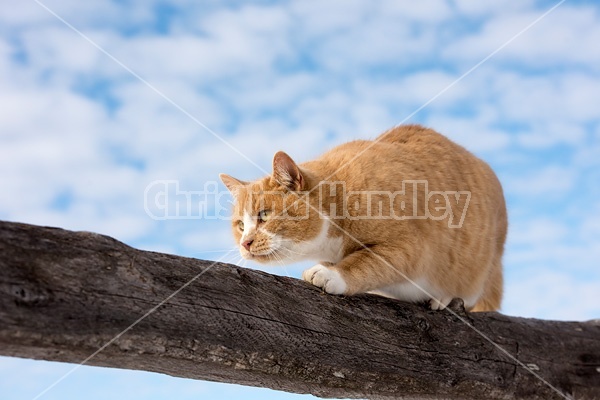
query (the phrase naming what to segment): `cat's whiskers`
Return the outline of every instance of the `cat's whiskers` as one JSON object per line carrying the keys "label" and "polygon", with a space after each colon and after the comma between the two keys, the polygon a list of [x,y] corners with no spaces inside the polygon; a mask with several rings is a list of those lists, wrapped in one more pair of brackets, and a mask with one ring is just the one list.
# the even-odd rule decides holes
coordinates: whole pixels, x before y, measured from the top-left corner
{"label": "cat's whiskers", "polygon": [[301,256],[305,256],[308,254],[300,252],[291,249],[291,248],[283,246],[281,246],[280,249],[287,251],[289,253],[296,254]]}
{"label": "cat's whiskers", "polygon": [[279,255],[284,256],[286,261],[291,262],[296,262],[299,260],[306,259],[307,254],[296,251],[293,250],[284,246],[282,246],[276,250],[280,251]]}
{"label": "cat's whiskers", "polygon": [[202,250],[201,253],[229,253],[237,249],[237,246],[234,246],[234,247],[226,249],[214,250]]}
{"label": "cat's whiskers", "polygon": [[240,266],[240,263],[245,260],[244,259],[239,252],[240,251],[233,252],[234,250],[238,250],[238,249],[237,245],[230,250],[230,254],[228,254],[223,258],[223,262],[229,263]]}
{"label": "cat's whiskers", "polygon": [[284,266],[282,257],[278,253],[276,250],[273,250],[269,255],[272,259],[282,267]]}
{"label": "cat's whiskers", "polygon": [[282,259],[284,259],[289,262],[293,262],[298,257],[295,257],[295,254],[288,252],[287,249],[284,248],[283,247],[279,253],[279,254]]}
{"label": "cat's whiskers", "polygon": [[[241,267],[244,265],[244,261],[247,261],[241,255],[239,251],[238,250],[235,254],[231,254],[231,257],[233,257],[229,259],[232,261],[226,261],[224,262],[228,262],[239,267]],[[237,251],[237,247],[236,245],[236,249]]]}
{"label": "cat's whiskers", "polygon": [[207,250],[203,249],[198,249],[197,252],[198,254],[209,253],[223,253],[223,257],[225,257],[229,255],[234,252],[237,248],[237,246],[232,246],[232,247],[220,249]]}
{"label": "cat's whiskers", "polygon": [[288,270],[286,266],[285,259],[284,260],[285,255],[278,252],[278,249],[275,249],[270,253],[273,258],[284,270],[287,277],[291,277],[291,275]]}

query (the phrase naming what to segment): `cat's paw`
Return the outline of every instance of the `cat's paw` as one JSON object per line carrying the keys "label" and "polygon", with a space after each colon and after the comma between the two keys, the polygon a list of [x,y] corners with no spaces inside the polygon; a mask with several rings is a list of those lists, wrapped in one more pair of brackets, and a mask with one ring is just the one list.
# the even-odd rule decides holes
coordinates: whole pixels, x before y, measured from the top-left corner
{"label": "cat's paw", "polygon": [[326,267],[320,264],[318,264],[304,271],[302,275],[303,280],[323,289],[326,293],[338,295],[346,292],[347,285],[340,273],[334,269]]}
{"label": "cat's paw", "polygon": [[452,300],[454,298],[450,297],[443,297],[439,299],[431,298],[430,303],[431,310],[441,310],[445,309]]}

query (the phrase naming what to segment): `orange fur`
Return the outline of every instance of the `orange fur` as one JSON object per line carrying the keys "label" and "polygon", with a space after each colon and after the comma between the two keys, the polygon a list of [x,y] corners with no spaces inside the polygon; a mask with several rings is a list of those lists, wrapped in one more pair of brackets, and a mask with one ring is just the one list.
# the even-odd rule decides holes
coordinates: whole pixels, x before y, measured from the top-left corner
{"label": "orange fur", "polygon": [[[488,165],[460,146],[432,130],[416,125],[394,127],[373,141],[357,140],[336,147],[315,160],[297,165],[286,153],[280,152],[274,156],[273,175],[248,183],[224,175],[220,177],[236,198],[233,214],[233,234],[241,246],[242,256],[264,263],[298,261],[304,259],[314,259],[321,263],[305,272],[303,278],[331,293],[352,295],[357,293],[372,292],[412,301],[431,299],[432,309],[444,308],[453,297],[463,298],[468,308],[474,311],[491,311],[500,308],[502,296],[502,257],[507,228],[507,215],[501,185]],[[459,198],[443,194],[428,196],[432,192],[460,192]],[[424,186],[405,184],[416,181],[427,181],[427,191],[421,190]],[[373,209],[376,215],[393,216],[398,218],[373,218]],[[333,194],[331,182],[339,182]],[[447,210],[446,218],[440,218],[442,210]],[[384,193],[397,193],[397,197],[389,197]],[[349,210],[345,216],[339,217],[342,210]],[[458,216],[465,216],[461,224]],[[239,221],[244,222],[243,232]]]}

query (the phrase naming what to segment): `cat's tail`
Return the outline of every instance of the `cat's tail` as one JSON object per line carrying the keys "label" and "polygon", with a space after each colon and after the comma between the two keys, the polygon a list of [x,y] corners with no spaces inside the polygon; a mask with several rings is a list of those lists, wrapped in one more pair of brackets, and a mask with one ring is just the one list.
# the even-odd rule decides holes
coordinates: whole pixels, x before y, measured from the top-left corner
{"label": "cat's tail", "polygon": [[499,256],[493,263],[485,287],[484,292],[482,296],[470,311],[474,312],[491,311],[496,311],[500,308],[502,299],[503,287],[502,262]]}

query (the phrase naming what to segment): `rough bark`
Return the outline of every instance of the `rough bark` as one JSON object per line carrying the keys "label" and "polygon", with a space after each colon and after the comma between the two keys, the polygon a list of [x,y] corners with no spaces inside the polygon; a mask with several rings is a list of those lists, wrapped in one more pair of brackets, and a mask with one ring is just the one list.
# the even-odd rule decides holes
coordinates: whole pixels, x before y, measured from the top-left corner
{"label": "rough bark", "polygon": [[[454,302],[460,319],[448,311],[429,311],[424,307],[371,295],[348,297],[329,296],[302,281],[220,263],[137,250],[103,235],[0,221],[0,355],[80,363],[122,333],[118,338],[85,363],[91,365],[159,372],[180,377],[250,385],[327,397],[387,399],[398,398],[550,399],[563,397],[472,329],[478,330],[567,396],[579,399],[600,397],[600,325],[596,322],[560,322],[510,317],[496,313],[467,314]],[[165,302],[131,328],[132,324],[168,298]]]}

